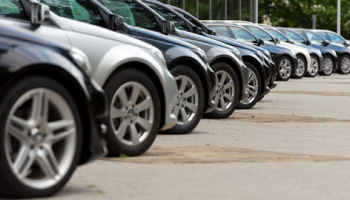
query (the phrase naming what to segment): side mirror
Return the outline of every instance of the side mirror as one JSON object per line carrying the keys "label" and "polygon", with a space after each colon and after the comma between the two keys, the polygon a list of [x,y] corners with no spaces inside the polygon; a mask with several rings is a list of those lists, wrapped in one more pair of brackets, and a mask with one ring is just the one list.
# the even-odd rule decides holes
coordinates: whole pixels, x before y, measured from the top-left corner
{"label": "side mirror", "polygon": [[325,43],[323,44],[327,46],[330,45],[330,42],[327,40],[326,40],[322,43]]}
{"label": "side mirror", "polygon": [[167,35],[170,34],[174,34],[175,32],[175,24],[173,22],[167,21],[163,21],[163,28],[162,33]]}
{"label": "side mirror", "polygon": [[203,35],[203,31],[202,28],[198,27],[193,27],[194,34],[195,33],[201,35]]}
{"label": "side mirror", "polygon": [[31,7],[31,24],[36,25],[40,25],[46,22],[49,22],[50,20],[50,10],[49,6],[38,2],[32,2]]}
{"label": "side mirror", "polygon": [[279,38],[275,38],[276,43],[275,41],[276,44],[280,44],[280,39]]}
{"label": "side mirror", "polygon": [[258,44],[260,45],[264,45],[264,40],[260,38],[259,37]]}
{"label": "side mirror", "polygon": [[306,45],[311,45],[311,42],[308,38],[306,41]]}
{"label": "side mirror", "polygon": [[215,31],[211,30],[210,30],[207,32],[211,35],[217,36],[217,33]]}
{"label": "side mirror", "polygon": [[290,38],[290,43],[293,44],[295,44],[295,42],[291,39]]}
{"label": "side mirror", "polygon": [[123,17],[117,15],[111,14],[110,17],[110,26],[111,30],[115,30],[113,31],[119,30],[123,30],[124,28],[124,22]]}
{"label": "side mirror", "polygon": [[350,46],[350,42],[346,41],[345,44],[347,47]]}

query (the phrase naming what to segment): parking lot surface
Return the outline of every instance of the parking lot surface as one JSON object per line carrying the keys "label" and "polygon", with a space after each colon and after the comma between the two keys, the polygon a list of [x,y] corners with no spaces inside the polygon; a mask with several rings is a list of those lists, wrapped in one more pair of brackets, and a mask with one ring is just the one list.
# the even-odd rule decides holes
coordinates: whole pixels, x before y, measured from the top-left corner
{"label": "parking lot surface", "polygon": [[67,185],[58,193],[49,199],[148,199],[152,200],[191,199],[264,199],[268,200],[275,199],[350,199],[350,191],[350,76],[333,74],[329,77],[304,78],[300,80],[291,79],[287,82],[278,82],[278,86],[251,110],[236,110],[229,119],[217,120],[202,119],[195,131],[187,135],[159,135],[152,147],[147,153],[140,157],[128,158],[106,158],[85,166],[79,167]]}

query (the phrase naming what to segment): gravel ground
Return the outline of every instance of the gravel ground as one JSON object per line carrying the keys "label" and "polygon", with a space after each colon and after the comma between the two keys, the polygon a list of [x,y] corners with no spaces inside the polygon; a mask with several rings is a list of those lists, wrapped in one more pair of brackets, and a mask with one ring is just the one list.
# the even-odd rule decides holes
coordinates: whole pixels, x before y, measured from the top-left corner
{"label": "gravel ground", "polygon": [[278,82],[278,86],[251,110],[237,110],[229,119],[221,120],[214,120],[202,119],[195,131],[187,135],[159,135],[150,151],[141,157],[131,158],[103,159],[88,165],[79,167],[67,185],[51,199],[139,199],[146,200],[199,199],[203,200],[208,199],[267,199],[313,199],[317,200],[328,199],[350,199],[350,113],[350,76],[333,74],[329,77],[304,78],[300,80],[293,79],[287,82]]}

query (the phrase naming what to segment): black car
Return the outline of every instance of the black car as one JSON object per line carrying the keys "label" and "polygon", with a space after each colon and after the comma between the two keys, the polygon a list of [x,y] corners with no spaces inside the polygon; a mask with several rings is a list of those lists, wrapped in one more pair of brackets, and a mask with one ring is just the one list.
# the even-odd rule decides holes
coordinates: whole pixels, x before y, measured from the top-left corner
{"label": "black car", "polygon": [[201,31],[201,28],[199,28],[182,16],[181,14],[174,10],[169,6],[158,1],[150,0],[141,0],[146,4],[165,19],[174,23],[177,29],[194,33],[226,44],[234,47],[239,50],[242,57],[243,62],[249,69],[249,77],[253,77],[248,84],[247,90],[249,94],[248,99],[242,101],[238,104],[238,108],[242,108],[247,109],[252,108],[260,98],[260,96],[264,96],[270,92],[269,84],[271,78],[268,65],[263,61],[265,60],[263,54],[254,48],[244,44],[238,43],[233,40],[222,37],[210,35],[205,33]]}
{"label": "black car", "polygon": [[[226,30],[229,32],[229,37],[246,43],[255,45],[260,47],[268,51],[271,55],[272,60],[276,64],[277,68],[277,73],[278,71],[277,78],[279,80],[286,81],[290,79],[291,74],[295,72],[297,68],[298,62],[297,58],[294,52],[287,48],[280,46],[267,42],[260,38],[256,36],[244,27],[240,25],[228,23],[207,23],[205,24],[215,31],[219,31],[219,29]],[[280,73],[284,71],[289,71],[290,74],[286,76]],[[277,41],[272,41],[275,43]]]}
{"label": "black car", "polygon": [[[104,138],[106,127],[102,122],[107,117],[108,107],[106,96],[104,92],[90,76],[90,65],[84,53],[73,47],[66,46],[38,37],[26,30],[0,25],[0,92],[1,96],[0,103],[0,122],[1,126],[0,135],[0,198],[21,198],[49,196],[61,189],[70,178],[77,165],[84,164],[107,154],[107,150]],[[32,18],[32,23],[38,24],[43,16],[39,18]],[[40,9],[40,7],[33,4],[34,9]]]}
{"label": "black car", "polygon": [[324,59],[324,66],[325,64],[324,70],[329,74],[336,71],[339,73],[343,73],[345,74],[349,72],[348,70],[340,67],[341,63],[341,57],[345,55],[346,56],[350,55],[350,50],[347,48],[337,44],[331,43],[316,32],[312,30],[297,28],[299,29],[291,29],[298,33],[307,39],[313,44],[329,48],[335,51],[337,55],[338,59],[338,63],[337,60],[332,58],[333,57],[325,58]]}
{"label": "black car", "polygon": [[[295,31],[288,28],[285,28],[275,27],[287,36],[294,41],[295,44],[300,45],[304,47],[309,47],[309,46],[317,49],[321,51],[323,58],[323,62],[320,62],[320,66],[319,73],[321,75],[330,75],[332,72],[331,68],[324,70],[326,66],[324,63],[326,62],[329,63],[338,63],[338,57],[335,51],[330,48],[326,47],[322,45],[318,45],[305,38],[305,37],[296,32]],[[333,61],[334,62],[329,62],[329,61]]]}

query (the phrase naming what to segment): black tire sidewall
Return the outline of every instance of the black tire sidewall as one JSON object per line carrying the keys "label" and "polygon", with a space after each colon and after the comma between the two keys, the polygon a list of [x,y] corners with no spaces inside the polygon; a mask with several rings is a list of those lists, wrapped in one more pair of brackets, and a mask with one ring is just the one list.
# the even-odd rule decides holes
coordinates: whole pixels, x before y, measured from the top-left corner
{"label": "black tire sidewall", "polygon": [[247,105],[245,105],[240,102],[238,103],[238,107],[236,108],[243,109],[249,109],[255,106],[255,105],[259,100],[260,99],[262,86],[260,74],[256,68],[250,63],[245,63],[246,66],[254,72],[258,79],[259,84],[258,91],[256,98],[255,97],[254,101]]}
{"label": "black tire sidewall", "polygon": [[150,78],[146,74],[139,70],[126,68],[119,71],[114,74],[106,83],[104,88],[108,99],[109,107],[111,109],[111,102],[114,95],[117,90],[124,84],[131,81],[136,82],[144,86],[149,92],[153,102],[154,108],[154,117],[152,127],[147,138],[143,142],[138,145],[134,146],[129,146],[121,142],[114,134],[111,122],[110,117],[106,118],[105,123],[107,125],[108,129],[106,136],[108,151],[109,149],[109,156],[117,157],[123,154],[127,156],[136,156],[140,155],[148,150],[155,140],[158,133],[160,127],[161,111],[161,107],[160,100],[157,89]]}
{"label": "black tire sidewall", "polygon": [[[294,66],[292,61],[289,57],[285,56],[282,56],[279,60],[277,66],[277,80],[284,81],[288,81],[291,77],[294,71]],[[280,63],[285,59],[286,59],[290,62],[291,66],[291,71],[290,76],[284,79],[280,74]]]}
{"label": "black tire sidewall", "polygon": [[176,124],[174,127],[168,130],[164,131],[164,133],[171,134],[187,134],[191,132],[195,129],[199,122],[202,116],[204,108],[204,100],[205,96],[204,93],[204,89],[200,78],[196,72],[191,68],[185,65],[176,65],[170,69],[171,74],[176,78],[177,77],[183,75],[189,77],[194,83],[197,88],[199,99],[197,112],[191,122],[185,125]]}
{"label": "black tire sidewall", "polygon": [[305,67],[303,74],[299,76],[295,74],[291,76],[293,77],[292,78],[302,79],[300,78],[304,77],[305,74],[307,70],[307,62],[303,56],[297,55],[297,59],[301,59],[304,63],[304,67]]}
{"label": "black tire sidewall", "polygon": [[44,197],[49,196],[60,190],[68,181],[73,173],[79,161],[82,148],[82,123],[78,108],[70,93],[59,83],[53,79],[41,76],[33,76],[22,79],[6,90],[2,96],[0,103],[0,124],[2,128],[0,132],[0,142],[4,145],[4,129],[9,114],[12,107],[19,97],[29,90],[37,88],[45,88],[53,90],[63,98],[70,107],[74,116],[77,128],[77,140],[76,151],[73,162],[66,174],[61,180],[60,182],[50,188],[43,190],[34,189],[22,184],[15,176],[9,166],[5,155],[4,146],[0,144],[0,197],[15,198],[25,198]]}

